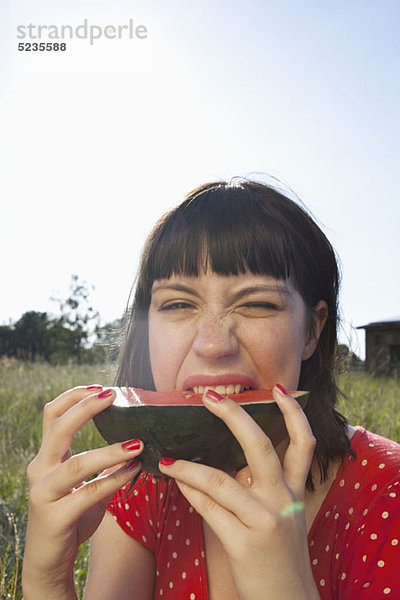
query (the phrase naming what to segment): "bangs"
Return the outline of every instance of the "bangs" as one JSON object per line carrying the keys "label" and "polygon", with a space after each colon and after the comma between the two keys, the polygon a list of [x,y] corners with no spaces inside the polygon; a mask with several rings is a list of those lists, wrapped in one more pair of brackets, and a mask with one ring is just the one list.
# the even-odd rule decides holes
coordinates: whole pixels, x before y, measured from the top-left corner
{"label": "bangs", "polygon": [[225,187],[217,186],[207,191],[191,195],[184,203],[161,220],[155,234],[147,260],[147,275],[152,281],[177,275],[196,276],[208,269],[220,275],[236,275],[248,272],[268,275],[278,279],[287,279],[295,268],[295,251],[293,239],[293,226],[287,222],[282,222],[282,212],[275,211],[273,204],[266,206],[252,189],[251,195],[246,188],[238,187]]}

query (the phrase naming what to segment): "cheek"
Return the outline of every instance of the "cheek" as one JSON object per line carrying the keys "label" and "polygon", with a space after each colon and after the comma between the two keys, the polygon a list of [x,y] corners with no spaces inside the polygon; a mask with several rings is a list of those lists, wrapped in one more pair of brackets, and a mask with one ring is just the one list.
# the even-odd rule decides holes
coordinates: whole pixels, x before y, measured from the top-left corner
{"label": "cheek", "polygon": [[187,336],[183,335],[181,331],[175,327],[169,327],[149,317],[149,348],[151,368],[155,385],[157,391],[170,391],[175,390],[177,374],[182,363],[186,355]]}

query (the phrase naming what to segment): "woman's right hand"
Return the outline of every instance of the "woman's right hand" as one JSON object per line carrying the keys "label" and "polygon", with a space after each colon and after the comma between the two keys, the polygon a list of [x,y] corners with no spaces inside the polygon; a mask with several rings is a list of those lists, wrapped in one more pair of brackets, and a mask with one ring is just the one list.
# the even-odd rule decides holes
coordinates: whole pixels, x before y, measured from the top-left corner
{"label": "woman's right hand", "polygon": [[[29,514],[22,576],[23,580],[24,596],[25,600],[52,598],[63,599],[76,598],[73,576],[73,568],[79,545],[89,538],[99,526],[108,503],[117,490],[130,481],[141,469],[140,461],[132,460],[143,451],[143,443],[132,440],[128,443],[118,443],[72,456],[70,449],[70,444],[76,432],[95,415],[111,405],[115,397],[115,391],[103,390],[101,386],[89,386],[88,388],[78,387],[64,393],[44,407],[42,444],[38,453],[27,469],[29,492]],[[97,473],[101,474],[88,482],[84,481]]]}

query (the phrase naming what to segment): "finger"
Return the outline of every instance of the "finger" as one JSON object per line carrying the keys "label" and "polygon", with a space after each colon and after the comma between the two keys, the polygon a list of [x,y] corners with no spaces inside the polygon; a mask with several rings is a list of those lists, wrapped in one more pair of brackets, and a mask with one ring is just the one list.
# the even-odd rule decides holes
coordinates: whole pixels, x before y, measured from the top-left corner
{"label": "finger", "polygon": [[281,385],[273,389],[273,395],[284,417],[286,426],[289,436],[289,445],[286,452],[283,464],[283,471],[286,482],[297,498],[302,499],[304,494],[306,480],[310,469],[314,453],[316,441],[308,421],[299,403],[290,395],[286,391]]}
{"label": "finger", "polygon": [[177,485],[192,507],[197,511],[213,530],[219,538],[223,545],[227,545],[231,539],[239,539],[245,525],[231,512],[222,507],[212,498],[205,493],[199,490],[194,488],[180,480],[176,480]]}
{"label": "finger", "polygon": [[260,483],[263,487],[266,482],[276,485],[282,481],[282,471],[280,462],[272,443],[268,437],[250,415],[237,403],[214,392],[207,391],[203,397],[204,404],[211,412],[223,420],[238,441],[242,448],[253,476],[253,484],[256,488]]}
{"label": "finger", "polygon": [[53,400],[45,405],[43,415],[42,437],[44,437],[54,421],[56,419],[63,415],[67,410],[86,397],[102,390],[102,385],[92,385],[87,387],[76,387],[63,393]]}
{"label": "finger", "polygon": [[121,467],[117,468],[107,475],[100,475],[96,478],[86,483],[77,490],[58,501],[63,505],[63,512],[66,523],[74,523],[89,510],[95,507],[104,511],[108,503],[117,491],[124,486],[136,476],[140,471],[142,467],[140,461],[135,461],[133,465],[131,461]]}
{"label": "finger", "polygon": [[[139,455],[143,449],[143,443],[138,440],[132,440],[123,444],[119,443],[84,452],[73,456],[53,470],[46,478],[43,487],[47,492],[49,501],[57,500],[68,494],[75,488],[80,487],[82,482],[94,475],[100,473],[99,477],[107,477],[110,471],[106,472],[104,471],[114,469],[121,463],[127,463]],[[134,446],[134,449],[128,449]]]}
{"label": "finger", "polygon": [[85,397],[79,401],[72,404],[70,408],[58,418],[54,420],[43,439],[38,455],[40,462],[52,467],[57,464],[62,460],[70,445],[74,436],[80,428],[88,422],[95,415],[111,405],[115,397],[115,391],[109,389],[94,395],[93,394]]}
{"label": "finger", "polygon": [[161,459],[159,466],[160,471],[182,483],[189,486],[193,491],[193,495],[197,490],[199,498],[207,498],[205,509],[216,506],[232,513],[241,521],[246,525],[250,525],[252,517],[256,508],[257,500],[250,495],[248,489],[225,472],[205,465],[182,460],[170,462],[170,458],[163,464],[164,459]]}

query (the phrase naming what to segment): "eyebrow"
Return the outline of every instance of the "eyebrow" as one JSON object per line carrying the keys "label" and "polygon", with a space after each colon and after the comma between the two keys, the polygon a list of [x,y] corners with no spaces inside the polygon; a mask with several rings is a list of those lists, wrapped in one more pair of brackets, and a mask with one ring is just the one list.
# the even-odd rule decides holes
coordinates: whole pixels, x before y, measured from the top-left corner
{"label": "eyebrow", "polygon": [[[259,284],[256,285],[245,287],[233,294],[229,299],[230,302],[234,302],[247,295],[255,294],[261,292],[277,292],[290,298],[291,293],[287,286],[283,284],[274,285],[266,284]],[[166,290],[179,291],[187,293],[200,299],[201,295],[195,289],[187,285],[183,284],[177,282],[177,283],[154,284],[152,293],[159,291]]]}

